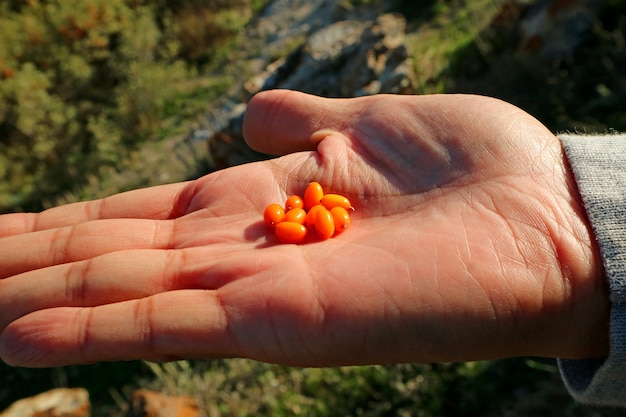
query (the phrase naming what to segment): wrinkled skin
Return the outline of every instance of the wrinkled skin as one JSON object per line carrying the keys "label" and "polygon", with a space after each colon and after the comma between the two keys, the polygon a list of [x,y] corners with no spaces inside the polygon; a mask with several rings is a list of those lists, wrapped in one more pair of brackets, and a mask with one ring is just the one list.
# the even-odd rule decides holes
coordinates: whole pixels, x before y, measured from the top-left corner
{"label": "wrinkled skin", "polygon": [[[580,199],[557,138],[531,116],[505,102],[477,96],[378,96],[354,99],[325,99],[287,91],[271,91],[254,96],[245,115],[244,135],[253,148],[282,157],[223,170],[192,181],[123,193],[101,200],[57,207],[38,214],[11,214],[0,216],[0,358],[8,364],[37,367],[126,359],[170,360],[180,358],[243,357],[284,364],[310,366],[489,359],[522,355],[580,358],[608,353],[608,300],[600,261]],[[289,194],[300,194],[311,180],[319,181],[327,190],[349,196],[355,208],[350,229],[336,238],[297,245],[279,244],[261,221],[266,204],[284,201]]]}

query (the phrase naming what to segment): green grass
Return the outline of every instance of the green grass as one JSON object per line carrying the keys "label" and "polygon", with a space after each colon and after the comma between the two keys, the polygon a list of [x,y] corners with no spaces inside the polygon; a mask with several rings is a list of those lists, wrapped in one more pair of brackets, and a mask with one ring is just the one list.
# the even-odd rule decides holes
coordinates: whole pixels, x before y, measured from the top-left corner
{"label": "green grass", "polygon": [[15,398],[34,394],[53,387],[76,386],[87,388],[91,395],[94,416],[122,417],[133,390],[139,387],[156,390],[168,395],[187,395],[195,398],[206,416],[288,416],[301,415],[313,417],[356,416],[370,417],[391,416],[444,417],[448,416],[515,417],[555,416],[564,417],[611,417],[620,415],[619,411],[588,408],[574,403],[563,387],[554,360],[519,358],[498,361],[434,364],[414,364],[325,368],[294,368],[261,363],[244,359],[184,361],[161,364],[136,362],[104,363],[94,365],[34,370],[8,368],[0,363],[0,371],[7,382],[0,390],[0,410]]}
{"label": "green grass", "polygon": [[317,417],[346,416],[412,416],[429,417],[452,416],[513,416],[518,417],[555,416],[596,416],[595,411],[574,404],[560,382],[555,361],[527,358],[497,361],[439,364],[417,364],[301,369],[264,364],[242,359],[191,362],[186,361],[159,365],[149,364],[155,377],[144,383],[147,387],[172,395],[193,395],[208,415],[233,416],[286,416],[301,415]]}
{"label": "green grass", "polygon": [[[504,1],[498,0],[476,0],[467,2],[463,7],[453,6],[456,2],[435,1],[431,7],[427,22],[420,25],[419,29],[410,34],[407,41],[410,49],[413,69],[416,79],[417,93],[426,94],[443,93],[447,92],[448,78],[454,78],[450,72],[462,51],[470,45],[481,45],[480,39],[481,33],[490,23]],[[481,54],[488,51],[476,51]]]}

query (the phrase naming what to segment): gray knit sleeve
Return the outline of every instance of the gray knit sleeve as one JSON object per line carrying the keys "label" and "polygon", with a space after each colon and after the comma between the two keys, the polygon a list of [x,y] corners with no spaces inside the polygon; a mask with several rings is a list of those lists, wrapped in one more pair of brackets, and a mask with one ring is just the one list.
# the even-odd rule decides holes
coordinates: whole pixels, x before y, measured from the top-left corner
{"label": "gray knit sleeve", "polygon": [[572,396],[578,401],[593,405],[616,406],[626,406],[626,135],[589,136],[585,135],[559,135],[560,139],[573,172],[602,256],[606,275],[609,284],[611,305],[610,328],[610,352],[608,357],[582,360],[559,360],[559,365],[564,382]]}

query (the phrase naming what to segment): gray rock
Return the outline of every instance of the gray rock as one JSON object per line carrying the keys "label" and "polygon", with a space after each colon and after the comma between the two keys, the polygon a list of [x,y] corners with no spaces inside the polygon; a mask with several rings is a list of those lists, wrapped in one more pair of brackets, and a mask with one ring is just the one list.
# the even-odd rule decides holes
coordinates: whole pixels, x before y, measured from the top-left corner
{"label": "gray rock", "polygon": [[374,21],[344,21],[335,23],[312,34],[303,45],[284,59],[269,66],[267,71],[258,75],[245,84],[249,94],[268,89],[280,88],[296,90],[329,97],[347,97],[381,93],[406,93],[411,92],[410,68],[407,62],[408,55],[404,40],[405,19],[401,16],[393,14],[384,14]]}
{"label": "gray rock", "polygon": [[521,36],[521,49],[537,50],[541,57],[548,59],[566,60],[572,57],[576,50],[585,39],[594,23],[599,9],[602,4],[602,0],[573,0],[569,1],[545,0],[539,0],[531,7],[520,22]]}

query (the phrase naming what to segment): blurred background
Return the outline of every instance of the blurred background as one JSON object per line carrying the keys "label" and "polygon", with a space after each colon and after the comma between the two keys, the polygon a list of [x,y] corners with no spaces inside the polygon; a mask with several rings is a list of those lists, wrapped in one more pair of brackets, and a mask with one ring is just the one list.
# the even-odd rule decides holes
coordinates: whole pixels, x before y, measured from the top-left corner
{"label": "blurred background", "polygon": [[[241,138],[241,120],[248,99],[260,90],[287,87],[333,98],[385,93],[401,94],[472,93],[494,96],[516,104],[540,120],[554,132],[599,132],[626,131],[626,0],[332,0],[9,0],[0,2],[0,213],[39,210],[58,204],[101,197],[125,190],[195,178],[221,168],[270,157],[249,150]],[[14,369],[0,363],[0,410],[20,398],[56,387],[86,387],[89,391],[95,416],[122,416],[132,392],[141,387],[197,399],[205,416],[344,416],[618,416],[618,410],[589,408],[574,403],[563,388],[554,359],[521,358],[488,362],[311,369],[280,367],[243,360],[182,362],[160,365],[138,362],[101,364],[40,370]]]}

